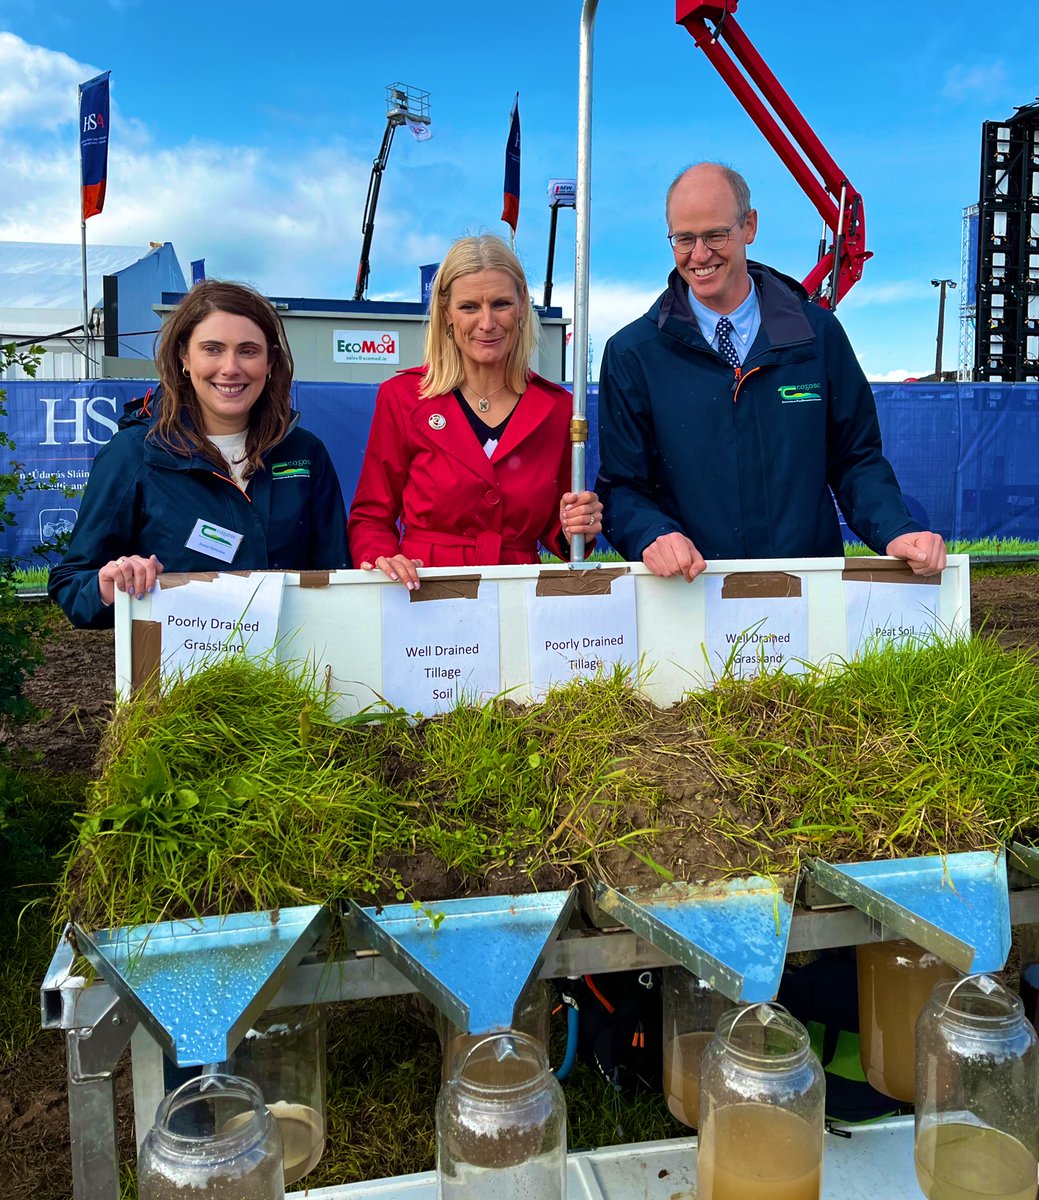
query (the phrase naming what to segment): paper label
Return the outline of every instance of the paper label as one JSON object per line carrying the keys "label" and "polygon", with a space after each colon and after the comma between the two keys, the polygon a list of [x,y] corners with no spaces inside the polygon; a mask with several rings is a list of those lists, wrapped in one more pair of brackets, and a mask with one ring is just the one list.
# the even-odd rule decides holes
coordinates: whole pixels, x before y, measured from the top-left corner
{"label": "paper label", "polygon": [[526,583],[527,618],[532,692],[541,693],[553,685],[593,676],[618,664],[638,665],[638,653],[634,577],[626,575],[613,580],[608,593],[599,595],[537,595],[537,582]]}
{"label": "paper label", "polygon": [[497,585],[480,579],[476,598],[449,598],[412,602],[412,594],[400,584],[382,587],[382,610],[383,696],[389,702],[410,712],[428,715],[448,711],[463,701],[483,701],[501,691],[500,675]]}
{"label": "paper label", "polygon": [[219,659],[240,654],[252,659],[273,658],[276,645],[284,579],[282,573],[253,573],[243,576],[220,574],[210,580],[195,580],[164,589],[161,575],[151,605],[151,619],[160,625],[162,638],[161,681],[166,684],[182,674],[189,675]]}
{"label": "paper label", "polygon": [[704,575],[706,608],[706,649],[709,668],[714,677],[719,678],[729,672],[734,678],[749,678],[766,670],[772,672],[782,670],[789,674],[802,674],[808,651],[808,602],[798,586],[795,595],[726,595],[726,576]]}
{"label": "paper label", "polygon": [[925,639],[942,628],[938,613],[940,602],[940,588],[936,586],[890,583],[846,581],[844,585],[846,606],[848,654],[856,654],[873,639],[902,642]]}

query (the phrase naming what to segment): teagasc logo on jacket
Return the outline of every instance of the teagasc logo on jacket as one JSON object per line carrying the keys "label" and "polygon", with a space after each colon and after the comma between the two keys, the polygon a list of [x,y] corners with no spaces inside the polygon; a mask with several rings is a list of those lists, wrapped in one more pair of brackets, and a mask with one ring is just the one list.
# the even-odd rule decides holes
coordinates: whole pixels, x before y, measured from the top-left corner
{"label": "teagasc logo on jacket", "polygon": [[271,472],[272,479],[305,478],[310,478],[310,460],[294,460],[272,464]]}
{"label": "teagasc logo on jacket", "polygon": [[782,404],[787,404],[811,402],[820,402],[822,398],[821,393],[821,386],[818,382],[801,384],[781,386],[777,390]]}

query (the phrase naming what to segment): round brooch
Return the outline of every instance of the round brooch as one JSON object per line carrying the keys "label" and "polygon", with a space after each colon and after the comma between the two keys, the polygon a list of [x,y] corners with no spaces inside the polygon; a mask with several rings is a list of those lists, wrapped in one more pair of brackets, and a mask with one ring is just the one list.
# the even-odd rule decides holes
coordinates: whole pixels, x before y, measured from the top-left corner
{"label": "round brooch", "polygon": [[434,413],[428,418],[428,422],[431,428],[435,430],[440,430],[446,427],[447,422],[445,417],[439,413]]}

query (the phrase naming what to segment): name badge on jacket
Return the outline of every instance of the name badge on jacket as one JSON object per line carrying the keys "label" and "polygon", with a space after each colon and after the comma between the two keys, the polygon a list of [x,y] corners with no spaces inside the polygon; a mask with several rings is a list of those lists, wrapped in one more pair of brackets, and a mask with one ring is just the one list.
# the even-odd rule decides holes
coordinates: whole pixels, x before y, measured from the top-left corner
{"label": "name badge on jacket", "polygon": [[199,518],[186,542],[186,547],[226,563],[232,562],[244,535]]}

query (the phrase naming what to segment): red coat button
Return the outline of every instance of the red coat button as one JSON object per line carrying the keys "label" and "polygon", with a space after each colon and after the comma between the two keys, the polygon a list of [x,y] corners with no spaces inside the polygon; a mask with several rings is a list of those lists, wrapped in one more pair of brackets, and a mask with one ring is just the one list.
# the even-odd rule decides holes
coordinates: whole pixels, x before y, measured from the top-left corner
{"label": "red coat button", "polygon": [[484,498],[486,502],[491,505],[499,504],[500,500],[500,496],[495,490],[488,490],[485,494]]}

